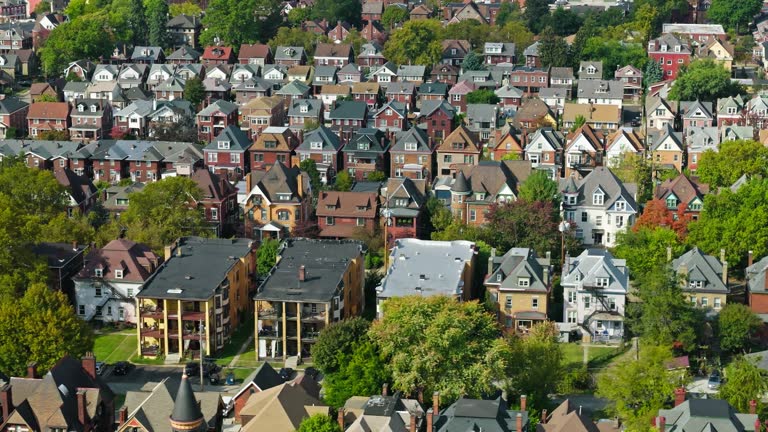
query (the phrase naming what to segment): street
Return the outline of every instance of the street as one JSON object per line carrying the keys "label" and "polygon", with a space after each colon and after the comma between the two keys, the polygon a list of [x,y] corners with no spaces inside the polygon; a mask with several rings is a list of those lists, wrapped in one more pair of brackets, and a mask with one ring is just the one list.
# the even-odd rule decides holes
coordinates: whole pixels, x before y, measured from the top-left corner
{"label": "street", "polygon": [[[164,379],[169,377],[169,389],[176,389],[183,373],[184,366],[163,366],[137,365],[125,375],[119,376],[112,374],[112,366],[107,367],[104,373],[101,377],[103,381],[107,383],[113,392],[119,394],[124,394],[130,391],[137,391],[141,390],[149,383],[158,383]],[[214,391],[226,394],[234,394],[239,388],[241,384],[239,383],[230,386],[224,385],[212,385],[206,380],[204,387],[205,391]],[[195,391],[200,391],[200,381],[199,376],[191,376],[189,379]],[[146,392],[152,388],[145,388]]]}

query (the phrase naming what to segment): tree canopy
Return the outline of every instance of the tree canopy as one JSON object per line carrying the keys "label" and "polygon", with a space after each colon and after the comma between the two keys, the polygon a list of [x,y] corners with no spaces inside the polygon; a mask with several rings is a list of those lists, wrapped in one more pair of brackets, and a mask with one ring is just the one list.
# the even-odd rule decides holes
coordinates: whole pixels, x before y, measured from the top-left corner
{"label": "tree canopy", "polygon": [[762,144],[753,140],[737,140],[735,141],[725,141],[721,143],[717,152],[709,150],[704,152],[699,159],[696,173],[702,182],[709,184],[711,188],[722,187],[729,187],[737,181],[742,175],[768,177],[768,149]]}
{"label": "tree canopy", "polygon": [[345,170],[338,172],[335,178],[334,185],[334,189],[338,191],[348,191],[352,189],[353,183],[353,179],[351,175]]}
{"label": "tree canopy", "polygon": [[[280,16],[280,3],[268,0],[211,0],[202,21],[205,30],[200,37],[200,42],[202,46],[213,45],[217,39],[221,44],[238,48],[243,43],[265,42],[274,35],[282,20]],[[243,12],[245,11],[254,11],[253,14]]]}
{"label": "tree canopy", "polygon": [[615,256],[626,260],[627,266],[630,270],[633,279],[642,277],[665,265],[667,261],[667,247],[672,248],[672,258],[677,257],[685,252],[685,246],[680,240],[675,232],[668,228],[661,227],[643,228],[624,231],[617,234],[617,244],[613,251]]}
{"label": "tree canopy", "polygon": [[494,105],[498,103],[500,99],[494,92],[493,90],[487,89],[478,89],[470,92],[466,94],[466,100],[468,104],[490,104]]}
{"label": "tree canopy", "polygon": [[758,412],[761,412],[765,405],[762,402],[762,397],[768,390],[768,377],[763,369],[758,367],[756,360],[739,356],[732,361],[726,368],[724,374],[726,379],[721,386],[718,393],[718,397],[725,400],[739,412],[749,412],[749,406],[751,401],[756,401]]}
{"label": "tree canopy", "polygon": [[110,57],[114,47],[114,38],[105,12],[84,15],[61,24],[52,30],[44,45],[40,50],[41,65],[44,72],[47,76],[54,76],[60,74],[70,62],[81,59],[97,59]]}
{"label": "tree canopy", "polygon": [[304,419],[299,426],[297,432],[342,432],[337,422],[333,420],[330,416],[323,414],[313,414],[313,415]]}
{"label": "tree canopy", "polygon": [[534,170],[524,182],[520,185],[519,190],[518,198],[529,202],[544,201],[552,202],[554,208],[559,208],[560,198],[560,193],[558,184],[554,180],[550,179],[546,171],[540,170]]}
{"label": "tree canopy", "polygon": [[426,20],[407,21],[404,25],[393,32],[384,47],[384,53],[387,59],[397,64],[422,64],[431,65],[437,63],[442,55],[442,46],[440,36],[442,32],[442,26],[439,21],[430,19]]}
{"label": "tree canopy", "polygon": [[712,0],[711,4],[707,12],[707,17],[711,22],[718,23],[729,29],[734,29],[737,33],[741,30],[747,28],[752,19],[760,13],[763,2],[760,0]]}
{"label": "tree canopy", "polygon": [[462,70],[466,71],[470,71],[485,70],[486,68],[483,57],[473,51],[466,54],[461,66]]}
{"label": "tree canopy", "polygon": [[312,8],[312,14],[314,18],[320,20],[324,19],[331,23],[336,23],[337,21],[346,22],[355,26],[359,25],[362,11],[362,3],[357,0],[316,0]]}
{"label": "tree canopy", "polygon": [[557,35],[551,27],[547,27],[540,35],[538,50],[539,56],[541,63],[544,68],[551,67],[561,67],[566,66],[569,62],[569,47],[563,38]]}
{"label": "tree canopy", "polygon": [[746,350],[751,347],[755,340],[758,331],[762,328],[763,324],[762,320],[752,312],[750,308],[742,304],[734,303],[728,303],[722,309],[718,315],[718,333],[720,342],[720,346],[723,350],[731,352],[737,352]]}
{"label": "tree canopy", "polygon": [[732,82],[730,71],[726,70],[722,65],[710,59],[693,60],[689,65],[681,67],[680,71],[669,93],[669,98],[673,100],[684,101],[700,100],[713,102],[720,98],[737,95],[742,91],[741,86]]}
{"label": "tree canopy", "polygon": [[369,322],[359,317],[355,317],[334,323],[327,327],[321,331],[312,351],[313,362],[323,373],[328,374],[337,372],[341,366],[339,355],[349,358],[352,354],[355,343],[365,338],[370,326]]}
{"label": "tree canopy", "polygon": [[408,20],[410,16],[407,8],[401,7],[397,5],[391,5],[387,6],[382,15],[381,21],[384,26],[391,28],[397,24],[401,24]]}
{"label": "tree canopy", "polygon": [[280,241],[270,238],[269,238],[262,241],[257,252],[257,271],[259,275],[267,275],[272,268],[276,264],[277,254],[280,245]]}
{"label": "tree canopy", "polygon": [[538,33],[542,31],[549,20],[550,15],[549,2],[546,0],[527,0],[525,4],[525,10],[523,14],[523,17],[529,30],[534,33]]}
{"label": "tree canopy", "polygon": [[189,79],[185,82],[184,93],[184,99],[190,102],[195,109],[197,109],[205,98],[205,88],[202,81],[199,77],[194,77]]}
{"label": "tree canopy", "polygon": [[380,392],[383,384],[388,382],[390,378],[388,370],[388,365],[379,351],[378,346],[366,337],[353,344],[351,354],[337,353],[337,359],[340,367],[337,371],[326,375],[323,384],[325,391],[324,401],[333,407],[343,407],[346,401],[353,396],[376,394]]}

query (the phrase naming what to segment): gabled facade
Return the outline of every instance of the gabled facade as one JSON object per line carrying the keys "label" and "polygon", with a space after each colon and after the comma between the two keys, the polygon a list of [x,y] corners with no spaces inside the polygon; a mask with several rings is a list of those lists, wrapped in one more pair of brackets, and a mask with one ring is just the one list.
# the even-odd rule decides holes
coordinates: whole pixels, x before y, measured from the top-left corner
{"label": "gabled facade", "polygon": [[605,164],[609,167],[614,167],[618,166],[623,158],[629,153],[639,156],[644,155],[644,147],[642,138],[632,128],[621,128],[607,137],[605,141]]}
{"label": "gabled facade", "polygon": [[709,193],[709,185],[702,183],[695,177],[689,177],[684,174],[681,174],[675,178],[666,180],[657,186],[654,194],[654,198],[664,201],[668,210],[672,213],[676,213],[681,204],[683,204],[685,213],[690,214],[693,219],[697,219],[703,207],[704,199],[705,195]]}
{"label": "gabled facade", "polygon": [[589,124],[585,124],[578,129],[567,136],[565,150],[565,177],[567,178],[572,176],[583,177],[596,167],[603,165],[603,161],[605,145],[605,138],[601,131],[595,131]]}
{"label": "gabled facade", "polygon": [[389,165],[389,148],[391,143],[386,134],[378,129],[368,128],[361,128],[356,130],[349,141],[343,146],[344,166],[352,177],[359,181],[367,179],[368,175],[376,171],[387,173]]}
{"label": "gabled facade", "polygon": [[643,89],[643,72],[631,65],[627,65],[616,70],[614,74],[615,79],[622,82],[624,87],[624,99],[637,99],[641,96]]}
{"label": "gabled facade", "polygon": [[239,207],[237,201],[237,189],[225,178],[209,171],[205,169],[197,169],[190,177],[198,186],[202,191],[201,198],[197,203],[198,207],[201,208],[207,221],[215,230],[216,235],[220,237],[231,236],[238,221]]}
{"label": "gabled facade", "polygon": [[682,133],[674,131],[671,125],[667,125],[665,129],[661,131],[654,137],[649,137],[653,140],[650,149],[650,155],[654,163],[660,168],[673,169],[682,172],[684,165],[685,148],[683,141]]}
{"label": "gabled facade", "polygon": [[704,102],[698,100],[694,101],[680,101],[680,110],[682,122],[682,127],[684,135],[690,128],[697,127],[711,127],[714,123],[714,117],[711,102]]}
{"label": "gabled facade", "polygon": [[464,125],[460,125],[449,134],[436,148],[437,158],[437,172],[441,175],[448,175],[455,172],[458,164],[462,164],[475,165],[479,162],[482,151],[480,139],[477,134],[472,132]]}
{"label": "gabled facade", "polygon": [[687,149],[687,168],[690,172],[695,173],[700,159],[703,153],[709,150],[715,152],[719,151],[719,145],[721,141],[719,132],[717,127],[692,127],[687,130],[684,139]]}
{"label": "gabled facade", "polygon": [[259,134],[268,128],[275,127],[283,127],[286,119],[285,100],[278,96],[272,96],[253,99],[239,109],[241,129],[246,130],[250,138],[254,140],[258,138]]}
{"label": "gabled facade", "polygon": [[360,231],[373,232],[379,227],[378,219],[380,211],[378,192],[359,192],[349,191],[345,192],[333,191],[320,191],[315,212],[317,216],[320,230],[320,237],[329,238],[354,238]]}
{"label": "gabled facade", "polygon": [[37,137],[42,133],[46,131],[68,131],[70,125],[69,121],[70,105],[64,102],[35,102],[30,105],[27,117],[27,129],[32,137]]}
{"label": "gabled facade", "polygon": [[321,125],[316,129],[306,132],[301,143],[296,149],[296,153],[301,161],[308,159],[314,160],[318,169],[322,183],[326,184],[335,177],[336,173],[343,167],[343,155],[341,152],[342,143],[338,136],[330,129]]}
{"label": "gabled facade", "polygon": [[445,100],[430,100],[422,102],[421,110],[417,119],[417,123],[426,130],[427,134],[436,141],[446,140],[454,130],[456,109]]}
{"label": "gabled facade", "polygon": [[200,141],[209,142],[226,128],[232,126],[237,126],[238,116],[238,106],[231,102],[220,100],[216,100],[196,114],[196,121],[198,129],[198,137]]}
{"label": "gabled facade", "polygon": [[204,148],[205,162],[205,166],[212,172],[220,174],[231,180],[237,180],[250,170],[250,161],[246,150],[250,147],[251,143],[246,133],[234,126],[227,126]]}
{"label": "gabled facade", "polygon": [[256,140],[250,147],[248,152],[251,159],[251,169],[265,169],[278,161],[289,166],[295,149],[298,145],[298,139],[289,128],[282,126],[270,126],[261,131],[257,136]]}
{"label": "gabled facade", "polygon": [[435,166],[433,141],[431,137],[428,137],[425,131],[420,128],[412,128],[405,131],[397,132],[394,138],[394,142],[389,150],[391,163],[388,176],[396,178],[407,177],[413,179],[426,179],[427,182],[431,182],[434,177],[434,166]]}
{"label": "gabled facade", "polygon": [[694,248],[672,261],[671,267],[680,280],[684,294],[693,306],[712,310],[718,313],[726,303],[727,296],[730,292],[728,281],[728,265],[724,258],[725,252],[721,250],[721,260],[709,255],[704,254],[698,247]]}
{"label": "gabled facade", "polygon": [[272,237],[282,238],[292,230],[295,226],[308,220],[311,207],[311,191],[308,175],[295,166],[290,168],[280,162],[277,162],[266,170],[254,170],[246,176],[246,184],[247,194],[243,207],[245,218],[245,233],[247,237],[260,239]]}
{"label": "gabled facade", "polygon": [[539,128],[534,134],[528,135],[525,146],[525,159],[529,161],[533,168],[546,170],[551,179],[557,179],[561,177],[563,165],[563,151],[565,144],[565,137],[561,132],[549,127]]}
{"label": "gabled facade", "polygon": [[515,134],[513,128],[504,128],[496,131],[493,139],[488,146],[488,155],[491,160],[502,160],[507,154],[514,154],[518,160],[524,160],[525,149],[522,140],[522,136]]}
{"label": "gabled facade", "polygon": [[692,53],[689,43],[669,33],[663,35],[648,42],[648,56],[654,61],[660,64],[663,72],[663,78],[666,80],[676,79],[681,66],[690,64]]}

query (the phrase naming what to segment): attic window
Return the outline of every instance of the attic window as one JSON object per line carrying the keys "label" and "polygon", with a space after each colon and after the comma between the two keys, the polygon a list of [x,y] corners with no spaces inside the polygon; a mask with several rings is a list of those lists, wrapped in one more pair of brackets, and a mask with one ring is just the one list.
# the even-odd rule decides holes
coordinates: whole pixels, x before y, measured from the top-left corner
{"label": "attic window", "polygon": [[608,287],[609,283],[609,278],[596,278],[596,286],[599,287]]}
{"label": "attic window", "polygon": [[689,283],[689,287],[693,289],[699,289],[703,288],[703,281],[690,281]]}
{"label": "attic window", "polygon": [[318,150],[322,149],[322,142],[311,142],[310,144],[310,148],[314,150]]}
{"label": "attic window", "polygon": [[499,282],[501,282],[503,278],[503,275],[501,273],[497,273],[496,277],[496,281]]}
{"label": "attic window", "polygon": [[90,107],[90,111],[93,113],[95,113],[97,110],[97,106],[95,105],[91,105]]}
{"label": "attic window", "polygon": [[408,199],[395,199],[395,206],[398,207],[404,207],[408,206]]}
{"label": "attic window", "polygon": [[476,199],[479,200],[484,200],[485,198],[485,193],[477,193],[476,195]]}
{"label": "attic window", "polygon": [[307,113],[309,108],[308,105],[304,104],[300,106],[300,112],[303,113]]}
{"label": "attic window", "polygon": [[273,149],[277,147],[277,142],[275,141],[269,140],[271,141],[265,141],[264,145],[266,149],[267,148]]}
{"label": "attic window", "polygon": [[519,277],[518,280],[518,286],[523,287],[529,287],[530,285],[530,278],[524,277]]}
{"label": "attic window", "polygon": [[228,141],[218,141],[218,149],[230,149],[230,142]]}
{"label": "attic window", "polygon": [[97,277],[103,277],[103,269],[101,268],[97,268],[95,269],[94,270],[94,276]]}
{"label": "attic window", "polygon": [[604,203],[604,194],[601,192],[595,192],[593,195],[593,205],[603,205]]}
{"label": "attic window", "polygon": [[117,269],[114,271],[114,275],[116,279],[123,279],[123,270],[121,269]]}
{"label": "attic window", "polygon": [[285,201],[290,200],[291,196],[291,194],[287,194],[282,193],[278,194],[277,195],[278,200],[283,201]]}
{"label": "attic window", "polygon": [[417,143],[413,142],[406,142],[405,145],[405,150],[408,151],[416,151],[417,149]]}
{"label": "attic window", "polygon": [[358,146],[358,150],[369,150],[370,148],[370,144],[368,143],[359,143]]}

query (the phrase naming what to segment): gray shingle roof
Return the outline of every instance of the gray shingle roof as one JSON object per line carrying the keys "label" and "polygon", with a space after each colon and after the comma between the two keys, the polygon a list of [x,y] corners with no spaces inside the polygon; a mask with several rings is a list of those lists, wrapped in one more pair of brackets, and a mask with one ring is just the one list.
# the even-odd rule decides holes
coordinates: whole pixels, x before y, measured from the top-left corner
{"label": "gray shingle roof", "polygon": [[[252,144],[246,133],[242,130],[232,125],[230,125],[221,131],[214,139],[214,140],[205,147],[206,150],[226,151],[235,152],[245,152],[250,146]],[[218,149],[218,141],[229,141],[229,149],[227,150]]]}
{"label": "gray shingle roof", "polygon": [[703,286],[700,288],[695,288],[688,283],[683,289],[686,291],[708,293],[719,293],[728,294],[729,288],[722,282],[723,266],[716,257],[710,255],[706,255],[697,247],[694,248],[672,261],[672,267],[675,272],[682,277],[687,278],[688,282],[701,282]]}
{"label": "gray shingle roof", "polygon": [[[330,129],[324,126],[317,127],[318,128],[306,133],[303,142],[297,147],[297,151],[324,151],[337,152],[341,147],[341,142],[337,134]],[[312,149],[311,144],[317,142],[321,143],[322,150]]]}
{"label": "gray shingle roof", "polygon": [[[636,186],[635,184],[625,184],[620,180],[606,167],[598,167],[578,182],[578,191],[577,206],[592,207],[594,193],[599,190],[604,194],[603,205],[598,207],[607,209],[611,209],[617,200],[622,199],[626,202],[627,207],[636,211],[638,207],[634,197]],[[561,192],[567,184],[567,179],[561,182]]]}
{"label": "gray shingle roof", "polygon": [[754,426],[758,415],[737,413],[735,409],[724,400],[714,399],[690,399],[671,409],[659,410],[659,416],[666,417],[666,430],[673,432],[694,431],[739,432],[751,432],[755,430]]}
{"label": "gray shingle roof", "polygon": [[[500,290],[504,290],[548,292],[548,284],[545,280],[545,274],[544,269],[549,266],[549,260],[545,259],[538,259],[534,250],[529,248],[511,248],[504,256],[493,257],[493,268],[489,270],[489,274],[485,281],[486,284],[498,285]],[[520,278],[527,278],[529,282],[527,286],[519,286],[518,282]]]}
{"label": "gray shingle roof", "polygon": [[597,278],[609,278],[609,286],[600,288],[605,291],[617,292],[626,294],[629,290],[629,278],[628,271],[625,260],[621,259],[616,259],[609,251],[601,249],[587,249],[578,256],[571,259],[568,265],[566,274],[562,279],[562,284],[572,286],[577,285],[590,286],[595,287]]}

